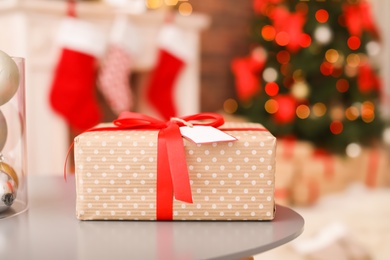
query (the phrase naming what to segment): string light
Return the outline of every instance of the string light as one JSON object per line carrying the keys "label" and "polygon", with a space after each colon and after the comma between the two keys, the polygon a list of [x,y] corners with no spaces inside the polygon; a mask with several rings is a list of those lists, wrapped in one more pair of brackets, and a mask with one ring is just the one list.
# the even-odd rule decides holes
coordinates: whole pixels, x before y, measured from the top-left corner
{"label": "string light", "polygon": [[321,10],[316,11],[315,16],[316,20],[320,23],[325,23],[327,22],[329,17],[329,13],[325,10],[323,9],[319,9]]}
{"label": "string light", "polygon": [[314,37],[318,42],[322,44],[325,44],[329,43],[332,38],[333,34],[331,30],[328,26],[324,25],[321,25],[316,28],[314,32]]}
{"label": "string light", "polygon": [[290,53],[288,51],[284,50],[280,51],[279,51],[276,56],[277,60],[280,64],[287,64],[290,60]]}
{"label": "string light", "polygon": [[330,130],[332,134],[336,135],[340,134],[343,130],[343,125],[341,121],[336,120],[332,122],[331,122],[330,126]]}
{"label": "string light", "polygon": [[146,0],[145,3],[147,7],[147,8],[152,9],[157,9],[161,7],[162,7],[163,3],[163,1],[161,0]]}
{"label": "string light", "polygon": [[390,127],[386,128],[383,132],[383,140],[385,144],[390,145]]}
{"label": "string light", "polygon": [[179,4],[179,6],[178,11],[181,15],[186,16],[192,15],[191,14],[193,10],[192,5],[190,3],[186,2]]}
{"label": "string light", "polygon": [[263,74],[263,79],[267,82],[273,82],[277,80],[278,75],[277,71],[273,68],[271,67],[267,67],[269,68],[264,69]]}
{"label": "string light", "polygon": [[306,48],[310,46],[312,41],[311,37],[309,36],[311,35],[306,34],[302,34],[301,36],[300,43],[299,43],[302,48]]}
{"label": "string light", "polygon": [[315,104],[314,104],[312,108],[312,111],[315,116],[319,117],[323,116],[326,112],[327,108],[326,108],[325,104],[319,102]]}
{"label": "string light", "polygon": [[297,4],[295,8],[297,12],[301,12],[303,14],[307,14],[308,12],[308,5],[306,4],[307,3],[301,2]]}
{"label": "string light", "polygon": [[274,27],[270,25],[266,25],[262,27],[261,34],[264,40],[269,41],[273,41],[275,38],[276,32]]}
{"label": "string light", "polygon": [[306,105],[302,105],[304,104],[297,106],[296,113],[297,117],[301,119],[305,119],[309,117],[310,113],[310,108]]}
{"label": "string light", "polygon": [[291,88],[291,92],[294,97],[298,100],[302,100],[306,98],[309,94],[310,90],[309,87],[305,81],[301,80],[294,83]]}
{"label": "string light", "polygon": [[347,43],[348,47],[352,50],[356,50],[359,49],[359,48],[361,44],[360,38],[356,36],[352,36],[348,38]]}
{"label": "string light", "polygon": [[376,41],[371,41],[366,44],[366,48],[368,55],[373,56],[375,56],[379,54],[381,50],[380,44]]}
{"label": "string light", "polygon": [[279,105],[277,101],[273,99],[269,99],[269,100],[265,102],[265,106],[264,107],[266,111],[270,114],[273,114],[277,112],[279,108]]}
{"label": "string light", "polygon": [[173,6],[177,5],[178,1],[179,0],[166,0],[164,1],[166,5],[171,6]]}
{"label": "string light", "polygon": [[360,64],[361,60],[359,55],[354,53],[352,53],[348,55],[346,60],[348,65],[349,66],[354,67],[358,67]]}
{"label": "string light", "polygon": [[265,91],[267,95],[271,96],[275,96],[277,95],[279,91],[279,87],[277,83],[273,82],[268,82],[265,86]]}
{"label": "string light", "polygon": [[223,108],[226,113],[231,114],[235,113],[237,111],[238,105],[237,101],[231,98],[230,98],[226,100],[225,100],[223,104]]}
{"label": "string light", "polygon": [[333,65],[331,63],[324,61],[320,66],[320,71],[324,76],[328,76],[332,74],[333,70]]}
{"label": "string light", "polygon": [[337,62],[339,58],[339,54],[337,50],[333,49],[330,49],[326,51],[325,55],[325,59],[330,63],[335,63]]}
{"label": "string light", "polygon": [[361,107],[361,116],[363,121],[367,123],[369,123],[373,121],[375,117],[374,110],[374,105],[373,103],[369,101],[364,101]]}
{"label": "string light", "polygon": [[334,120],[340,121],[341,120],[344,118],[344,113],[345,115],[343,107],[340,105],[336,105],[338,106],[335,106],[331,109],[330,114],[331,118]]}
{"label": "string light", "polygon": [[303,71],[300,69],[298,69],[293,72],[293,77],[294,81],[299,81],[304,79]]}
{"label": "string light", "polygon": [[359,116],[359,110],[358,108],[354,106],[350,106],[350,107],[346,109],[345,113],[345,117],[349,120],[352,121],[356,120]]}
{"label": "string light", "polygon": [[282,64],[280,68],[280,72],[281,72],[284,77],[285,75],[285,77],[289,75],[290,70],[291,66],[288,64]]}
{"label": "string light", "polygon": [[348,80],[344,79],[340,79],[338,80],[337,80],[336,84],[336,88],[340,93],[344,93],[348,91],[349,87],[349,83]]}
{"label": "string light", "polygon": [[277,32],[275,39],[276,43],[281,46],[287,46],[289,44],[290,40],[290,35],[286,32],[282,31],[278,33]]}
{"label": "string light", "polygon": [[346,148],[346,152],[347,156],[352,157],[350,158],[355,158],[359,157],[362,151],[362,150],[361,146],[355,143],[350,143]]}

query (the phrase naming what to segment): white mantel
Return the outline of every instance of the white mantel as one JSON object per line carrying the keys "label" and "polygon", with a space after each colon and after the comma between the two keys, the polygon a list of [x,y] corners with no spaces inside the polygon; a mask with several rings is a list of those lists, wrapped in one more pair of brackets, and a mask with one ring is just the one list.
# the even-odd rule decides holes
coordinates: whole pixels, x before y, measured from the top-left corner
{"label": "white mantel", "polygon": [[[28,168],[29,174],[62,174],[64,162],[69,145],[68,138],[68,128],[64,121],[53,112],[48,101],[48,96],[54,67],[58,59],[59,47],[54,43],[59,23],[66,13],[66,1],[40,0],[28,0],[24,1],[10,0],[2,0],[0,4],[0,49],[12,56],[26,57],[26,98],[28,153]],[[134,60],[134,71],[146,71],[152,69],[155,62],[157,53],[156,36],[159,28],[162,24],[166,13],[162,11],[151,11],[140,14],[132,14],[131,10],[121,9],[120,12],[128,15],[130,21],[143,33],[139,36],[142,46]],[[176,97],[179,114],[183,115],[199,112],[199,81],[199,55],[194,55],[197,56],[193,61],[187,64],[177,80],[176,91]],[[77,7],[77,17],[90,21],[98,25],[108,36],[114,17],[119,11],[113,7],[101,2],[78,2]],[[184,29],[191,48],[195,53],[199,54],[199,43],[200,31],[208,26],[210,21],[207,16],[200,14],[193,14],[187,17],[176,15],[175,23]]]}

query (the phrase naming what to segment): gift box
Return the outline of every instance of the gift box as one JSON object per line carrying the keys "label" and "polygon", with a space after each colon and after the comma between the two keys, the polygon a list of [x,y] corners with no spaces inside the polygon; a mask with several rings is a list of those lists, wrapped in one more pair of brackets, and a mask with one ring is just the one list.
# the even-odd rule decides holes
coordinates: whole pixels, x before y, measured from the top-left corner
{"label": "gift box", "polygon": [[293,181],[292,202],[296,205],[305,206],[314,204],[321,196],[337,192],[344,190],[349,183],[349,169],[345,158],[319,150],[315,150],[310,156],[304,160],[301,160],[297,167],[297,173]]}
{"label": "gift box", "polygon": [[[293,180],[296,172],[295,173],[296,168],[295,161],[276,156],[276,160],[279,166],[275,170],[275,201],[277,204],[286,206],[291,204],[291,196]],[[279,147],[279,140],[278,142],[278,149]]]}
{"label": "gift box", "polygon": [[[274,190],[276,138],[261,125],[252,123],[223,123],[223,119],[217,115],[211,114],[211,121],[202,122],[210,117],[210,113],[186,117],[167,123],[138,114],[127,112],[111,125],[99,126],[76,137],[74,143],[76,186],[76,217],[82,220],[271,220],[275,217]],[[235,137],[236,141],[226,141],[197,144],[177,134],[178,129],[191,120],[195,121],[194,125],[201,125],[217,127],[225,133]]]}
{"label": "gift box", "polygon": [[386,187],[390,186],[390,153],[381,147],[371,147],[362,149],[360,155],[354,158],[349,158],[348,163],[350,171],[350,182],[359,182],[363,183],[368,187],[374,188],[379,187]]}

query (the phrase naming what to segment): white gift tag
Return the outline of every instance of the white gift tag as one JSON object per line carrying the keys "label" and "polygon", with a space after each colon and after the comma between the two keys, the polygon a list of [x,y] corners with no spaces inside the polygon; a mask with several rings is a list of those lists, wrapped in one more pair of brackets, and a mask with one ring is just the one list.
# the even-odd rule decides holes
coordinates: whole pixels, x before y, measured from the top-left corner
{"label": "white gift tag", "polygon": [[219,142],[234,141],[238,140],[236,138],[216,128],[209,126],[195,126],[191,127],[183,126],[184,127],[180,127],[180,129],[182,136],[188,139],[197,144],[210,143]]}

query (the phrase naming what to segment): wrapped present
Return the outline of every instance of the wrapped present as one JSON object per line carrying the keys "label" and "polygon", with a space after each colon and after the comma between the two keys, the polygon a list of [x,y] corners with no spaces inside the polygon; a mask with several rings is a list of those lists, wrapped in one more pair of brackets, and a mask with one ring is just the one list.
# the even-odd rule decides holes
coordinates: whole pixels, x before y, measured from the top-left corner
{"label": "wrapped present", "polygon": [[[278,153],[276,156],[277,166],[275,170],[275,203],[282,205],[287,205],[291,204],[291,198],[292,188],[294,177],[296,173],[296,164],[295,160],[287,159],[283,157],[278,157]],[[278,142],[278,150],[279,148],[279,140]]]}
{"label": "wrapped present", "polygon": [[380,147],[373,147],[369,148],[364,148],[360,154],[360,155],[354,158],[348,158],[349,165],[351,182],[360,182],[364,183],[368,187],[383,187],[390,186],[390,156],[389,152],[384,149]]}
{"label": "wrapped present", "polygon": [[[312,144],[308,142],[298,140],[292,137],[285,137],[281,138],[278,138],[278,146],[276,154],[276,160],[278,164],[275,174],[275,200],[277,204],[288,205],[292,203],[294,198],[295,190],[295,185],[304,185],[304,183],[295,183],[296,177],[298,173],[299,164],[313,153],[314,149]],[[309,190],[306,189],[298,191],[306,193],[310,191]]]}
{"label": "wrapped present", "polygon": [[[114,124],[99,126],[76,137],[74,143],[76,186],[76,216],[82,220],[272,220],[274,216],[274,182],[276,138],[259,124],[247,123],[225,123],[222,117],[217,114],[208,113],[195,115],[172,120],[166,123],[142,114],[127,112],[121,114]],[[237,140],[230,141],[195,143],[182,137],[180,130],[191,123],[195,126],[208,126],[217,127]]]}
{"label": "wrapped present", "polygon": [[314,151],[315,150],[313,144],[307,141],[297,140],[296,138],[292,137],[284,137],[282,138],[278,138],[278,147],[276,157],[279,158],[277,159],[282,158],[286,160],[295,160],[293,161],[305,159],[310,156]]}
{"label": "wrapped present", "polygon": [[293,182],[292,200],[295,205],[311,205],[316,202],[320,196],[336,192],[342,191],[349,183],[350,178],[349,173],[350,170],[347,163],[346,158],[319,150],[315,150],[310,157],[300,161],[297,170],[297,174]]}

